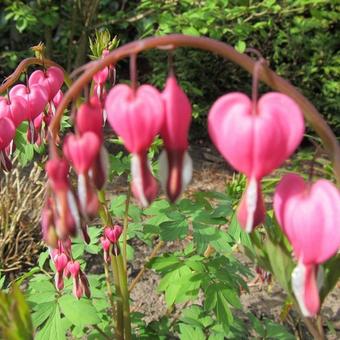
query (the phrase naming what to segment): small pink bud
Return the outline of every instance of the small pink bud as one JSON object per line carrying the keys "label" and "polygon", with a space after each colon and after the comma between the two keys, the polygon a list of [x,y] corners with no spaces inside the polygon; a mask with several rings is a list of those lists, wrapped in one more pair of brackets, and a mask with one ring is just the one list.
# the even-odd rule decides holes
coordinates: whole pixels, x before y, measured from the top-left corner
{"label": "small pink bud", "polygon": [[111,243],[109,239],[106,237],[101,237],[100,240],[104,251],[108,251],[110,247]]}
{"label": "small pink bud", "polygon": [[56,269],[57,272],[62,273],[68,262],[68,258],[67,257],[64,253],[59,253],[61,254],[56,254],[53,258],[53,259]]}
{"label": "small pink bud", "polygon": [[104,231],[104,234],[107,239],[113,244],[117,243],[117,242],[119,238],[122,233],[123,229],[120,225],[117,224],[112,227],[106,227]]}

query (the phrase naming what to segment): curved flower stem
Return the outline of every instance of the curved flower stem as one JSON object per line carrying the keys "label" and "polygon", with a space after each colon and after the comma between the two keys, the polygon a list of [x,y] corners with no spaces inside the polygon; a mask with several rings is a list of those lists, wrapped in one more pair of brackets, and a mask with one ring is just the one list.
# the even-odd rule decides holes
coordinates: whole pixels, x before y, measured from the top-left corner
{"label": "curved flower stem", "polygon": [[9,76],[8,76],[0,87],[0,94],[4,92],[17,81],[22,73],[26,72],[27,68],[31,65],[40,65],[45,67],[48,66],[55,66],[63,70],[64,74],[64,80],[67,86],[71,88],[72,82],[72,81],[69,76],[63,68],[63,67],[56,63],[51,60],[44,58],[43,59],[37,58],[27,58],[23,60],[22,60],[13,73]]}
{"label": "curved flower stem", "polygon": [[[133,54],[137,54],[143,51],[159,47],[191,47],[209,51],[228,59],[237,64],[252,74],[255,66],[256,61],[252,60],[249,56],[239,53],[230,45],[205,37],[197,37],[178,34],[172,34],[167,36],[153,37],[127,44],[115,50],[102,59],[91,62],[84,66],[85,71],[73,84],[62,100],[58,107],[56,115],[51,124],[51,128],[53,140],[55,141],[59,130],[61,118],[65,109],[70,102],[78,97],[83,89],[92,79],[94,74],[110,64],[117,64],[118,61]],[[332,131],[315,107],[292,85],[267,67],[262,67],[259,73],[259,79],[275,90],[279,91],[289,96],[297,102],[303,112],[306,119],[321,138],[324,145],[333,163],[335,175],[340,186],[340,147],[338,142]]]}

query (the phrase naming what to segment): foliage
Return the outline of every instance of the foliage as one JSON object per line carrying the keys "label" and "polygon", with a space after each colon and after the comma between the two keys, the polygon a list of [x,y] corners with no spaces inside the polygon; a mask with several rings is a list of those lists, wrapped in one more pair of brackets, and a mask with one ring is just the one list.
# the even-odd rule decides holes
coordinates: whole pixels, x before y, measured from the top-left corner
{"label": "foliage", "polygon": [[[51,0],[36,0],[26,4],[22,1],[6,1],[1,6],[0,33],[0,49],[4,67],[2,77],[8,74],[20,58],[27,55],[28,46],[36,45],[42,38],[39,32],[46,32],[44,39],[47,46],[47,55],[59,62],[69,69],[81,57],[74,52],[87,54],[87,48],[74,49],[74,45],[87,43],[87,39],[81,38],[84,31],[88,37],[95,35],[96,30],[107,29],[123,43],[133,39],[178,32],[186,34],[206,36],[227,42],[243,53],[247,47],[257,48],[270,63],[271,68],[303,90],[303,94],[312,99],[316,107],[328,120],[335,131],[339,132],[340,124],[338,99],[340,92],[337,80],[340,70],[340,57],[338,49],[339,31],[337,25],[339,6],[336,1],[284,0],[265,0],[259,1],[229,0],[193,1],[170,1],[153,1],[147,0],[123,2],[117,1],[99,1],[88,27],[86,20],[92,8],[86,6],[87,0],[77,1],[58,2]],[[195,116],[200,118],[201,126],[211,102],[223,93],[236,88],[249,93],[251,81],[248,75],[228,63],[223,62],[215,56],[189,49],[176,51],[176,69],[182,84],[194,103]],[[141,80],[160,85],[163,81],[166,70],[165,60],[160,60],[157,52],[150,52],[147,59],[141,58]],[[127,64],[121,63],[119,73],[125,76]]]}

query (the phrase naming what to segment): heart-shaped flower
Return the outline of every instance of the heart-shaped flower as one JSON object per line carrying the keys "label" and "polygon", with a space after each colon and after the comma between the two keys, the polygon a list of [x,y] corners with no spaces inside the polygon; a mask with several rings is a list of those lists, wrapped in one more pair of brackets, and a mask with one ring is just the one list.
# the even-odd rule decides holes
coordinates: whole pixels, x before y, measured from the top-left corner
{"label": "heart-shaped flower", "polygon": [[48,100],[51,102],[60,89],[64,81],[64,73],[60,68],[55,66],[50,66],[46,71],[38,70],[34,71],[29,78],[28,84],[30,88],[33,85],[38,84],[44,87],[48,94]]}
{"label": "heart-shaped flower", "polygon": [[12,141],[15,136],[15,126],[13,122],[10,118],[6,117],[1,117],[0,120],[0,151],[5,151],[5,149]]}
{"label": "heart-shaped flower", "polygon": [[188,144],[188,133],[191,121],[191,114],[192,112],[191,105],[187,96],[178,84],[174,75],[170,75],[167,80],[165,88],[162,94],[165,110],[165,117],[161,131],[161,136],[164,142],[165,148],[159,159],[160,169],[160,181],[170,200],[173,202],[177,199],[191,179],[192,173],[192,162],[190,157],[187,152]]}
{"label": "heart-shaped flower", "polygon": [[77,112],[76,119],[76,126],[78,131],[81,135],[87,132],[93,132],[102,140],[103,136],[102,125],[103,127],[102,107],[100,101],[97,97],[93,96],[88,102],[82,104],[79,108]]}
{"label": "heart-shaped flower", "polygon": [[27,119],[32,122],[40,113],[44,111],[45,106],[47,105],[48,99],[48,94],[44,87],[38,84],[33,85],[27,88],[24,84],[18,84],[13,87],[9,92],[10,100],[13,101],[16,96],[22,97],[26,100],[27,104],[27,110],[26,108],[27,115]]}
{"label": "heart-shaped flower", "polygon": [[291,155],[302,140],[304,129],[303,116],[297,104],[289,97],[283,94],[274,92],[268,93],[261,97],[255,106],[246,95],[237,92],[228,94],[218,99],[210,110],[208,119],[209,133],[215,145],[227,161],[237,170],[244,173],[248,178],[248,185],[238,212],[239,221],[244,229],[249,233],[260,222],[264,221],[264,206],[258,202],[261,191],[259,186],[261,178],[270,173],[279,166]]}
{"label": "heart-shaped flower", "polygon": [[98,137],[95,133],[91,132],[85,132],[82,136],[78,136],[71,134],[67,135],[63,146],[63,151],[65,156],[73,166],[78,174],[82,174],[87,173],[95,159],[99,151],[100,147],[100,141]]}
{"label": "heart-shaped flower", "polygon": [[276,189],[274,197],[274,209],[276,217],[280,225],[293,247],[294,254],[298,261],[298,265],[294,270],[292,274],[292,287],[299,304],[301,310],[305,316],[313,316],[317,314],[320,308],[319,289],[317,281],[318,269],[318,265],[326,261],[336,254],[340,247],[340,194],[337,188],[331,183],[326,180],[321,179],[312,184],[304,182],[303,178],[295,174],[287,174],[282,179]]}
{"label": "heart-shaped flower", "polygon": [[142,85],[135,92],[129,85],[121,84],[112,88],[107,97],[105,105],[109,122],[114,131],[123,139],[124,144],[128,151],[135,154],[146,151],[150,146],[156,135],[160,132],[164,118],[164,106],[160,94],[157,89],[149,85]]}
{"label": "heart-shaped flower", "polygon": [[80,265],[78,261],[69,261],[67,265],[67,268],[73,278],[77,277],[79,274],[80,269]]}
{"label": "heart-shaped flower", "polygon": [[27,112],[26,114],[27,103],[25,99],[21,97],[14,97],[11,101],[6,98],[3,98],[0,102],[0,118],[3,117],[7,117],[11,119],[17,128],[21,123],[22,121],[27,120]]}
{"label": "heart-shaped flower", "polygon": [[338,190],[333,184],[326,180],[322,179],[316,181],[313,185],[304,182],[303,178],[295,174],[288,174],[283,177],[276,189],[274,200],[274,208],[276,217],[284,232],[287,236],[293,247],[295,256],[306,264],[319,264],[324,262],[336,253],[340,246],[340,195]]}
{"label": "heart-shaped flower", "polygon": [[149,85],[144,85],[135,90],[126,85],[122,84],[112,88],[107,97],[105,104],[105,108],[108,115],[109,122],[114,131],[123,139],[125,147],[133,154],[131,162],[132,184],[132,191],[134,195],[140,202],[145,207],[156,197],[158,190],[157,182],[151,172],[147,156],[147,152],[155,136],[159,133],[163,123],[164,117],[164,105],[159,92],[153,87]]}
{"label": "heart-shaped flower", "polygon": [[230,93],[218,99],[210,110],[208,119],[209,129],[209,133],[215,145],[227,161],[237,170],[244,173],[250,178],[260,179],[271,172],[278,167],[291,155],[302,140],[304,129],[303,117],[301,111],[296,103],[289,97],[280,93],[273,92],[263,95],[258,101],[255,111],[251,101],[247,96],[241,93]]}

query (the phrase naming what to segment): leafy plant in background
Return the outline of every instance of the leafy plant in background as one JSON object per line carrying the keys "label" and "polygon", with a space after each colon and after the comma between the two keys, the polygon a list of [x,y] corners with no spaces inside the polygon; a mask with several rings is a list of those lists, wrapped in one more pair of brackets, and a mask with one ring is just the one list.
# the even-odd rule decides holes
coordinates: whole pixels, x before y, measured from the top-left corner
{"label": "leafy plant in background", "polygon": [[[271,272],[288,294],[288,305],[299,305],[305,318],[300,292],[292,289],[291,274],[295,265],[291,256],[292,248],[276,221],[271,210],[257,220],[253,218],[258,209],[261,178],[283,162],[292,152],[302,137],[302,129],[290,147],[268,170],[256,170],[254,160],[249,161],[251,173],[232,162],[250,178],[247,185],[243,176],[235,177],[227,193],[201,192],[173,203],[161,199],[155,200],[157,183],[147,158],[158,152],[161,143],[159,139],[150,147],[155,136],[160,133],[166,149],[164,189],[174,202],[187,183],[190,168],[185,168],[187,143],[179,143],[166,134],[164,125],[181,128],[172,109],[183,110],[183,106],[167,106],[168,120],[162,120],[163,102],[176,100],[181,96],[181,102],[185,102],[184,93],[176,82],[171,83],[170,90],[177,95],[161,98],[157,90],[148,85],[137,86],[136,54],[145,49],[158,46],[196,45],[214,52],[215,41],[175,35],[136,43],[106,55],[82,68],[84,74],[76,80],[60,103],[54,105],[52,101],[61,84],[49,90],[43,113],[37,112],[26,117],[29,127],[27,132],[28,142],[36,145],[38,140],[33,119],[51,117],[44,122],[49,134],[50,159],[46,164],[49,188],[42,220],[44,239],[50,249],[40,255],[38,266],[18,279],[18,285],[29,279],[26,298],[32,311],[33,332],[25,303],[18,303],[18,315],[24,315],[25,328],[18,326],[23,318],[14,317],[13,339],[23,330],[38,339],[62,339],[69,335],[76,337],[105,338],[115,337],[121,339],[163,337],[174,334],[182,338],[215,339],[248,337],[254,335],[266,338],[286,339],[292,337],[284,327],[269,320],[261,322],[251,313],[247,314],[253,329],[247,330],[239,314],[242,307],[240,300],[241,292],[249,290],[246,281],[251,275],[250,271],[235,258],[232,251],[240,242],[249,257],[266,271]],[[131,312],[129,294],[148,267],[161,275],[158,291],[163,292],[169,313],[157,321],[147,324],[142,321],[142,314]],[[103,144],[104,138],[102,127],[107,115],[110,123],[122,140],[113,140],[119,144],[123,143],[131,153],[132,171],[128,169],[128,158],[120,152],[108,158]],[[320,293],[320,305],[338,280],[339,271],[335,270],[339,260],[333,250],[326,256],[312,264],[323,266],[325,275],[324,284]],[[131,85],[117,85],[107,94],[110,71],[118,61],[119,57],[130,56]],[[134,259],[133,242],[137,239],[154,248],[134,280],[128,281],[128,262]],[[132,185],[127,194],[116,197],[108,204],[104,189],[105,179],[117,174],[126,176]],[[76,129],[66,137],[61,147],[60,124],[70,98],[74,99],[77,112],[73,119]],[[55,64],[41,54],[38,59],[27,59],[25,65],[41,64],[44,70],[36,83],[29,77],[30,87],[40,86],[48,90],[52,82],[45,82]],[[307,117],[316,121],[314,128],[319,132],[324,123],[316,111],[307,111],[309,103],[289,86],[285,91],[295,98]],[[16,128],[7,116],[0,119],[12,127],[12,134],[3,139],[2,156],[10,159],[12,150],[7,148],[13,139],[16,129],[18,144],[25,144],[22,134],[23,125]],[[339,176],[336,154],[339,147],[331,131],[320,134],[334,161],[336,175]],[[102,255],[103,274],[86,274],[88,265],[86,254]],[[308,330],[318,339],[324,336],[317,309],[310,313],[318,319],[304,318]],[[252,217],[251,229],[263,222],[263,226],[247,234],[243,230],[245,222],[235,212],[235,204],[245,209],[246,223]],[[166,242],[182,241],[182,249],[168,254],[156,255]],[[257,90],[257,79],[261,74],[262,61],[254,62],[248,57],[247,62],[254,70],[253,95]],[[22,299],[13,285],[2,295],[3,299]],[[213,139],[227,160],[230,156],[215,137],[223,125],[215,125]],[[296,104],[284,94],[275,94],[280,100],[285,101],[299,114]],[[294,129],[288,127],[277,145],[282,147]],[[212,112],[224,115],[230,106],[213,106]],[[235,51],[226,48],[225,56],[233,55],[242,66],[246,67]],[[1,86],[1,90],[8,88],[17,80],[13,75]],[[147,208],[143,209],[131,202],[132,193]],[[103,51],[103,46],[94,46],[105,40],[98,37],[97,42],[92,43],[92,50]],[[11,325],[5,321],[0,324],[3,335]],[[257,98],[255,93],[252,103],[248,98],[246,104],[256,108]],[[42,146],[46,142],[40,126],[38,132]],[[253,195],[252,177],[257,180],[257,191]],[[279,88],[283,81],[266,68],[276,80]],[[249,136],[250,145],[256,144],[254,134]],[[287,234],[297,255],[296,242]],[[81,91],[88,86],[85,98],[79,96]],[[328,239],[327,229],[321,223],[320,227]],[[109,175],[105,170],[108,162],[112,165]],[[72,189],[77,175],[77,193]],[[170,63],[170,80],[175,75]],[[185,304],[181,311],[176,311],[178,304]],[[19,153],[27,154],[25,145]],[[1,163],[8,170],[7,159]],[[263,78],[272,86],[271,78]],[[70,164],[75,172],[70,175]],[[275,157],[276,151],[266,158]],[[83,235],[86,245],[78,236]],[[339,213],[335,205],[334,216]],[[250,119],[255,121],[258,117],[254,115]],[[94,219],[98,212],[100,221]],[[71,243],[70,236],[77,236]],[[239,196],[245,187],[243,198]],[[228,94],[222,101],[231,98]]]}
{"label": "leafy plant in background", "polygon": [[[339,100],[339,87],[336,80],[339,76],[339,66],[337,17],[338,5],[336,1],[274,0],[252,1],[237,0],[187,1],[96,1],[92,2],[88,0],[60,2],[52,0],[36,0],[28,2],[6,0],[0,4],[0,45],[3,77],[10,72],[21,59],[28,56],[27,45],[36,45],[42,38],[39,32],[45,32],[43,39],[47,47],[47,56],[66,66],[68,71],[84,62],[88,51],[88,37],[94,34],[96,29],[108,29],[112,34],[117,34],[123,43],[139,38],[175,32],[210,37],[230,43],[243,53],[247,47],[257,48],[270,62],[271,67],[298,87],[307,98],[312,98],[315,105],[329,122],[335,132],[339,134]],[[179,49],[176,53],[178,75],[182,85],[194,104],[194,117],[201,117],[197,126],[201,128],[198,136],[205,131],[204,127],[205,115],[211,102],[226,91],[241,90],[249,93],[250,89],[247,75],[229,63],[224,64],[215,56],[193,50],[183,52]],[[141,80],[161,86],[166,73],[165,61],[158,51],[153,51],[139,63],[143,72]],[[126,79],[127,64],[121,63],[119,75]]]}

